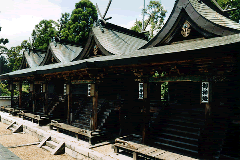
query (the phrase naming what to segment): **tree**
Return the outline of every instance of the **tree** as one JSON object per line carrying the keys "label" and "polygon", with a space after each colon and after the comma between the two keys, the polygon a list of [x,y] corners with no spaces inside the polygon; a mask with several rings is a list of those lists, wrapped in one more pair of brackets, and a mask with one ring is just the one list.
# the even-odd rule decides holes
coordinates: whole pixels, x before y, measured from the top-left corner
{"label": "tree", "polygon": [[227,9],[231,9],[236,8],[236,10],[230,11],[228,12],[229,16],[229,18],[238,23],[239,23],[240,19],[240,1],[238,0],[217,0],[217,2],[222,9],[229,8]]}
{"label": "tree", "polygon": [[59,28],[59,35],[61,38],[61,33],[64,28],[66,28],[66,26],[70,19],[70,14],[68,13],[62,13],[61,16],[60,20],[59,18],[58,21],[60,27]]}
{"label": "tree", "polygon": [[135,26],[131,27],[131,30],[133,30],[140,33],[142,30],[141,31],[142,26],[142,22],[137,20],[134,25]]}
{"label": "tree", "polygon": [[31,47],[31,45],[29,41],[27,40],[23,40],[21,44],[21,49],[30,49]]}
{"label": "tree", "polygon": [[[1,45],[2,43],[4,45],[10,42],[9,41],[8,39],[1,38],[0,41],[0,55],[6,51],[8,49],[6,47]],[[1,28],[0,26],[0,32],[1,30],[2,26]]]}
{"label": "tree", "polygon": [[40,24],[35,25],[35,28],[32,33],[33,41],[33,46],[37,49],[41,49],[46,50],[53,37],[55,37],[57,34],[57,28],[59,27],[58,23],[52,20],[43,20],[38,23]]}
{"label": "tree", "polygon": [[8,63],[5,57],[1,55],[0,56],[0,75],[6,73],[10,71],[8,66],[7,63]]}
{"label": "tree", "polygon": [[4,83],[0,81],[0,96],[10,96],[11,94],[12,93],[8,90],[7,85],[8,84],[4,84]]}
{"label": "tree", "polygon": [[61,32],[61,39],[66,40],[71,43],[80,43],[84,44],[86,41],[88,37],[89,32],[93,25],[94,21],[96,21],[98,16],[97,13],[97,11],[95,7],[90,0],[81,0],[81,1],[75,4],[75,8],[72,12],[70,19],[63,30]]}
{"label": "tree", "polygon": [[[165,10],[164,9],[162,5],[159,1],[155,1],[151,0],[147,6],[148,7],[144,10],[143,8],[143,13],[148,15],[149,17],[148,19],[144,21],[145,23],[145,29],[149,24],[150,26],[150,31],[149,29],[150,34],[150,38],[152,38],[154,34],[154,31],[160,30],[164,24],[164,19],[166,15],[167,11]],[[134,26],[130,29],[134,30],[138,31],[141,29],[138,29],[136,30],[136,27],[139,28],[135,22],[135,26]],[[138,23],[141,28],[142,26],[142,21],[141,23],[140,21],[136,23]]]}
{"label": "tree", "polygon": [[21,56],[20,52],[22,48],[21,46],[16,46],[18,47],[12,47],[8,50],[6,54],[8,58],[7,57],[8,61],[8,66],[10,71],[13,71],[18,70],[21,64],[22,60],[22,54]]}

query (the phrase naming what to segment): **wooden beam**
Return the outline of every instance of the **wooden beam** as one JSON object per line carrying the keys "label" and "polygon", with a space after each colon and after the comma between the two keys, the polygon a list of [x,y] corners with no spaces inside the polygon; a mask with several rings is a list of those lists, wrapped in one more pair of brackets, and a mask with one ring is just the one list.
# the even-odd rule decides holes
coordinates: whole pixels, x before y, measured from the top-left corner
{"label": "wooden beam", "polygon": [[200,76],[202,75],[196,76],[192,76],[186,75],[184,76],[173,76],[157,77],[151,77],[149,80],[149,82],[164,82],[179,81],[188,81],[199,82],[204,81],[208,78],[205,76]]}

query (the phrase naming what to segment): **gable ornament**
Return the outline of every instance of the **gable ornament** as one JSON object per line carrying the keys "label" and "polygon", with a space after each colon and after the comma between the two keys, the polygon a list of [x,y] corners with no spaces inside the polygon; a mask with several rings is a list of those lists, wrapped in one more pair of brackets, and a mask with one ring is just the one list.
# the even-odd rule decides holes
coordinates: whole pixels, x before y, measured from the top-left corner
{"label": "gable ornament", "polygon": [[184,37],[188,37],[189,36],[191,31],[190,26],[191,26],[189,22],[187,20],[183,25],[181,33],[183,36]]}
{"label": "gable ornament", "polygon": [[95,56],[98,54],[98,46],[96,44],[94,47],[94,51],[93,52]]}

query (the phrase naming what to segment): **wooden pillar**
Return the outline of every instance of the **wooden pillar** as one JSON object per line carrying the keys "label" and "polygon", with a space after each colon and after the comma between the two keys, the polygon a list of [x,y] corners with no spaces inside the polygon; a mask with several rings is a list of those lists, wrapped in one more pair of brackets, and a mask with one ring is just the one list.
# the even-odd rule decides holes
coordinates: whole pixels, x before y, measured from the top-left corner
{"label": "wooden pillar", "polygon": [[90,95],[93,99],[93,110],[91,120],[91,128],[94,132],[97,128],[97,114],[98,108],[97,110],[98,102],[98,93],[97,89],[96,84],[91,84]]}
{"label": "wooden pillar", "polygon": [[[204,82],[202,83],[201,96],[201,103],[205,103],[205,120],[208,121],[211,116],[212,100],[212,84],[213,86],[212,82]],[[206,99],[202,98],[205,97],[204,96],[208,98]]]}
{"label": "wooden pillar", "polygon": [[9,89],[11,93],[11,107],[13,107],[14,101],[13,97],[14,99],[14,93],[13,82],[10,82],[9,87]]}
{"label": "wooden pillar", "polygon": [[19,95],[19,108],[22,108],[22,82],[18,82],[18,86],[16,87],[18,87]]}
{"label": "wooden pillar", "polygon": [[32,105],[32,110],[34,114],[35,110],[35,95],[34,82],[32,83],[30,83],[30,91],[32,95],[32,103],[31,101]]}
{"label": "wooden pillar", "polygon": [[66,92],[68,100],[68,105],[67,118],[68,124],[72,124],[71,123],[72,120],[70,119],[71,117],[70,118],[72,107],[72,94],[71,87],[71,83],[68,83],[66,86]]}
{"label": "wooden pillar", "polygon": [[148,93],[149,93],[149,83],[143,83],[143,124],[142,139],[142,143],[145,144],[146,144],[148,136],[149,124],[150,108]]}
{"label": "wooden pillar", "polygon": [[[209,159],[209,155],[211,158],[212,151],[213,151],[209,146],[213,145],[212,144],[212,140],[208,138],[212,136],[209,136],[212,124],[212,120],[211,122],[212,116],[212,109],[214,105],[213,106],[212,98],[213,94],[212,89],[212,82],[202,82],[201,87],[201,98],[200,96],[201,103],[205,104],[205,126],[203,126],[200,133],[199,144],[198,152],[200,157],[203,159]],[[203,98],[204,97],[206,98]]]}
{"label": "wooden pillar", "polygon": [[44,100],[45,99],[44,107],[43,108],[44,114],[47,114],[48,104],[48,84],[46,81],[43,85],[43,92],[45,96]]}

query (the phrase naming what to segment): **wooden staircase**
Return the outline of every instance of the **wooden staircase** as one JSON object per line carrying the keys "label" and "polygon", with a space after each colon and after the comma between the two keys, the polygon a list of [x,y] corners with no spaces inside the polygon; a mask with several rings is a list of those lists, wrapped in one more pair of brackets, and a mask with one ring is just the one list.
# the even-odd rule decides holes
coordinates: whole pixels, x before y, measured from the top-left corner
{"label": "wooden staircase", "polygon": [[105,109],[105,110],[102,115],[99,115],[98,129],[108,131],[113,131],[118,132],[118,131],[116,127],[117,123],[119,119],[119,116],[116,110],[112,107],[113,108]]}
{"label": "wooden staircase", "polygon": [[228,107],[222,108],[218,107],[218,112],[217,110],[212,112],[212,114],[208,121],[206,121],[205,125],[202,129],[201,134],[200,147],[199,151],[202,158],[215,159],[219,159],[221,156],[224,145],[227,132],[229,123],[228,117],[227,117],[229,114],[227,110],[224,110]]}
{"label": "wooden staircase", "polygon": [[92,109],[93,107],[91,98],[86,98],[88,99],[82,100],[82,102],[84,101],[80,107],[82,107],[77,109],[78,111],[76,115],[75,120],[72,124],[73,126],[84,129],[89,130],[91,130],[90,124],[92,113]]}
{"label": "wooden staircase", "polygon": [[151,136],[150,140],[153,145],[161,148],[167,150],[178,153],[187,155],[193,157],[198,157],[198,147],[200,135],[200,131],[204,124],[204,109],[198,108],[193,109],[191,108],[184,108],[180,106],[176,106],[172,107],[167,107],[162,111],[158,115],[158,119],[154,118],[154,122],[152,122],[150,130]]}
{"label": "wooden staircase", "polygon": [[56,98],[51,99],[55,101],[51,103],[52,105],[53,106],[49,109],[48,110],[47,116],[51,119],[55,119],[59,120],[60,118],[64,123],[66,120],[65,121],[66,115],[65,109],[66,107],[66,98],[63,96],[59,96]]}

